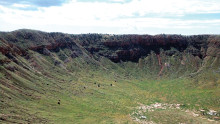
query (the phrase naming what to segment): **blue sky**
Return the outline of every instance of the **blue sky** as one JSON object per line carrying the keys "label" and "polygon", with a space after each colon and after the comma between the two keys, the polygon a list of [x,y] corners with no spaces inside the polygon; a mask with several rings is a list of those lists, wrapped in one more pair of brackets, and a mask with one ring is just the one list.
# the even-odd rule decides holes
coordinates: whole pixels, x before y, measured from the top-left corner
{"label": "blue sky", "polygon": [[159,34],[163,33],[168,34],[181,34],[185,35],[200,34],[220,34],[220,0],[0,0],[0,31],[11,31],[19,29],[32,29],[50,32],[60,32],[76,34],[85,33],[98,33],[121,34]]}

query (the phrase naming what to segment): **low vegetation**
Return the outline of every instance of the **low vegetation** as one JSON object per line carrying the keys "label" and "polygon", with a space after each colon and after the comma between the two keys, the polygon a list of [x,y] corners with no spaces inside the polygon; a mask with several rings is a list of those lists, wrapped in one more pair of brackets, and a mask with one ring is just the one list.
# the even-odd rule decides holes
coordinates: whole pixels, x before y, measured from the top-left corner
{"label": "low vegetation", "polygon": [[[149,123],[219,123],[220,115],[220,58],[218,55],[219,46],[210,44],[210,47],[215,48],[216,52],[206,49],[207,54],[200,54],[196,53],[198,44],[208,45],[207,36],[198,37],[198,39],[204,38],[206,40],[194,44],[194,48],[188,47],[183,51],[176,47],[172,47],[169,49],[162,48],[158,50],[151,50],[147,55],[139,57],[137,61],[129,61],[134,59],[123,58],[118,62],[113,60],[102,54],[116,54],[111,52],[115,50],[122,50],[122,46],[118,48],[114,47],[109,48],[102,45],[99,52],[89,49],[85,44],[90,40],[90,48],[99,47],[96,38],[104,38],[115,41],[120,38],[133,39],[125,36],[116,37],[105,35],[90,35],[95,37],[77,36],[78,40],[73,42],[68,38],[75,37],[64,34],[54,33],[48,34],[44,37],[44,32],[22,30],[14,32],[9,35],[1,34],[1,42],[4,42],[4,46],[1,46],[0,62],[0,123],[55,123],[59,124],[68,123]],[[42,43],[31,43],[40,38],[47,45],[59,39],[63,39],[66,43],[70,42],[75,44],[48,46],[43,46],[33,47]],[[212,43],[217,44],[218,39],[213,39]],[[11,48],[5,51],[6,46]],[[18,45],[28,42],[28,44],[22,45]],[[35,36],[31,33],[37,33]],[[203,46],[204,48],[209,46]]]}

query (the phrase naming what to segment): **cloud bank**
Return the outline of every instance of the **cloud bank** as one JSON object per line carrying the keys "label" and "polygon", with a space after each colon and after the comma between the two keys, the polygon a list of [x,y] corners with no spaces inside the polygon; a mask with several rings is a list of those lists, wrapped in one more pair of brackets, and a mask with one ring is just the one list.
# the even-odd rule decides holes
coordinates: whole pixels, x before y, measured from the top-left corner
{"label": "cloud bank", "polygon": [[34,29],[52,32],[78,33],[100,33],[123,34],[158,34],[162,33],[177,34],[220,34],[220,0],[165,0],[109,0],[103,1],[95,0],[91,1],[87,0],[71,0],[67,1],[55,0],[22,0],[19,2],[12,0],[3,4],[2,0],[0,0],[0,31],[9,31],[23,28]]}

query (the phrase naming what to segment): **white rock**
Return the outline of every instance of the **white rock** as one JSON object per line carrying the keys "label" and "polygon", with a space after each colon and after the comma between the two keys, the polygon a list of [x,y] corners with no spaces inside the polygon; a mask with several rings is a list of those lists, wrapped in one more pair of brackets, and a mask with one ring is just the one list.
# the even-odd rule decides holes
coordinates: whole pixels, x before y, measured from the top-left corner
{"label": "white rock", "polygon": [[194,118],[195,117],[198,117],[199,115],[200,114],[193,113]]}
{"label": "white rock", "polygon": [[211,110],[206,114],[208,114],[213,116],[217,115],[217,111]]}
{"label": "white rock", "polygon": [[146,119],[148,117],[144,116],[139,117],[142,119]]}

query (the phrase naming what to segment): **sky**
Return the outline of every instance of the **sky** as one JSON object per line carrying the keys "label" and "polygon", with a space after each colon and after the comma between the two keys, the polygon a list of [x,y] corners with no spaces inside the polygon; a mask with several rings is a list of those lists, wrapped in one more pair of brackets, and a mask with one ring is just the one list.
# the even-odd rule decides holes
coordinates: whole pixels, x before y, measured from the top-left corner
{"label": "sky", "polygon": [[0,31],[11,31],[21,29],[31,29],[49,32],[59,32],[75,34],[87,33],[118,34],[153,34],[151,35],[160,34],[180,34],[184,35],[207,34],[220,34],[220,0],[0,0]]}

